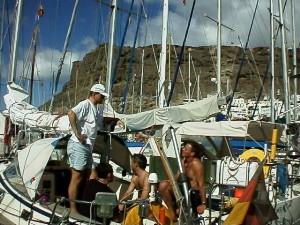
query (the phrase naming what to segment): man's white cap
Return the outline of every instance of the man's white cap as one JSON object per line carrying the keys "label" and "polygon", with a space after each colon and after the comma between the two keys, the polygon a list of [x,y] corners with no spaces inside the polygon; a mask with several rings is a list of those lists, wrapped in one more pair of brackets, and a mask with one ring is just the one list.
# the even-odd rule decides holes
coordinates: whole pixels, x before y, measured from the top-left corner
{"label": "man's white cap", "polygon": [[109,96],[108,92],[107,94],[105,88],[103,84],[96,84],[92,86],[90,90],[90,91],[94,92],[99,93],[104,96],[107,97]]}

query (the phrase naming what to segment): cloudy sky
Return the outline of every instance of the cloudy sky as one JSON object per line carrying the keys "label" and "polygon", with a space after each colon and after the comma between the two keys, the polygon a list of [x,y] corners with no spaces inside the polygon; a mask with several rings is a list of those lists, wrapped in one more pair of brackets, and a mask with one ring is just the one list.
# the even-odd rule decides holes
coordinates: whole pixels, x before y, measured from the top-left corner
{"label": "cloudy sky", "polygon": [[[37,10],[41,1],[44,8],[44,16],[38,19],[39,31],[37,46],[34,85],[35,91],[34,104],[38,106],[51,96],[53,74],[56,75],[61,57],[67,31],[74,6],[75,0],[31,0],[24,1],[18,51],[18,67],[15,82],[27,88],[28,84],[28,78],[21,81],[21,77],[30,77],[31,69],[32,53],[30,49],[34,28],[37,21]],[[110,0],[81,0],[79,4],[59,84],[59,91],[65,83],[69,81],[72,62],[83,58],[86,54],[102,43],[106,43],[108,39],[109,25],[111,12],[109,6],[100,2],[110,3]],[[222,24],[233,29],[234,31],[222,26],[222,44],[228,46],[245,46],[256,4],[258,2],[257,11],[249,41],[249,47],[268,46],[270,42],[270,15],[269,11],[270,1],[264,0],[225,0],[221,8],[222,16]],[[216,36],[217,28],[216,23],[212,19],[217,20],[217,0],[196,0],[194,12],[187,40],[187,46],[211,46],[216,45]],[[141,24],[139,30],[138,45],[142,46],[161,43],[161,32],[163,0],[142,0],[143,10]],[[13,25],[13,20],[15,13],[15,1],[1,0],[1,21],[3,25],[1,43],[1,90],[2,96],[6,91],[6,79],[9,69],[9,47],[12,39]],[[186,0],[186,5],[180,0],[169,0],[169,30],[173,43],[178,45],[182,44],[191,10],[193,0]],[[118,0],[120,9],[125,9],[119,11],[116,28],[117,44],[119,44],[124,30],[124,26],[131,0]],[[292,47],[291,1],[282,0],[285,10],[284,18],[286,28],[287,48]],[[136,31],[137,17],[132,14],[124,45],[132,45]],[[274,8],[274,13],[276,17],[274,30],[278,30],[278,0],[273,0]],[[296,26],[300,26],[300,4],[296,4]],[[134,0],[133,12],[139,12],[141,0]],[[297,38],[296,42],[298,47],[300,35],[296,33]],[[0,106],[2,111],[4,106],[1,98]],[[276,43],[280,44],[280,36]]]}

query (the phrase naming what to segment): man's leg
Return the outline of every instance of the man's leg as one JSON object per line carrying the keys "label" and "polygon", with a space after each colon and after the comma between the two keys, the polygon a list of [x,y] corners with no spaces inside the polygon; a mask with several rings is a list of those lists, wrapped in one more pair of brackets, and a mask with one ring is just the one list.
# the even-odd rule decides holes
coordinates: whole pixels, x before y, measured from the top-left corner
{"label": "man's leg", "polygon": [[176,215],[175,210],[173,204],[173,199],[172,197],[173,193],[171,188],[170,185],[169,181],[163,181],[159,184],[159,188],[158,190],[160,194],[163,201],[164,201],[170,212],[171,218],[174,221],[176,219]]}
{"label": "man's leg", "polygon": [[[83,181],[84,177],[84,173],[83,171],[79,171],[72,168],[71,169],[71,179],[68,190],[68,194],[70,199],[76,199],[78,196],[78,188],[82,181]],[[70,211],[73,212],[77,212],[76,203],[74,202],[70,202]]]}

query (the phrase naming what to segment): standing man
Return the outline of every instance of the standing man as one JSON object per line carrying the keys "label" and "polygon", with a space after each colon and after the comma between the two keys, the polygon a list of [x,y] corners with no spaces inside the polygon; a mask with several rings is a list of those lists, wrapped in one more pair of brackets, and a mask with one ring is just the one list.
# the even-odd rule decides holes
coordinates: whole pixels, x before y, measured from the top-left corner
{"label": "standing man", "polygon": [[[93,147],[97,133],[98,127],[102,121],[102,117],[97,110],[97,105],[103,102],[105,97],[108,97],[108,94],[106,93],[104,85],[100,84],[94,84],[90,90],[88,99],[82,101],[68,112],[69,121],[73,132],[68,144],[67,148],[67,152],[71,169],[71,179],[68,190],[69,198],[72,199],[76,199],[78,196],[78,190],[83,181],[85,176],[90,177],[92,169],[95,169],[93,162],[92,153]],[[76,212],[77,210],[75,202],[70,202],[70,212]]]}
{"label": "standing man", "polygon": [[[183,147],[181,150],[181,157],[182,157],[181,161],[184,173],[187,179],[189,189],[192,189],[190,199],[192,208],[194,213],[199,214],[203,214],[206,207],[206,196],[204,182],[204,171],[203,166],[200,160],[201,156],[205,153],[205,148],[200,144],[195,141],[190,139],[186,139],[183,143]],[[172,219],[176,221],[176,214],[173,202],[173,198],[174,193],[168,181],[162,181],[159,186],[159,191],[163,200],[164,200],[169,210],[170,210]],[[176,178],[178,179],[180,173],[176,173]]]}
{"label": "standing man", "polygon": [[[124,193],[120,199],[120,201],[122,201],[126,199],[134,190],[135,189],[140,190],[138,199],[144,199],[148,198],[150,190],[150,184],[148,180],[149,176],[149,174],[145,169],[147,165],[147,161],[146,157],[142,154],[134,154],[131,158],[131,169],[133,173],[133,178],[132,176],[131,182],[128,188],[125,193]],[[124,205],[119,205],[119,210],[123,212]]]}

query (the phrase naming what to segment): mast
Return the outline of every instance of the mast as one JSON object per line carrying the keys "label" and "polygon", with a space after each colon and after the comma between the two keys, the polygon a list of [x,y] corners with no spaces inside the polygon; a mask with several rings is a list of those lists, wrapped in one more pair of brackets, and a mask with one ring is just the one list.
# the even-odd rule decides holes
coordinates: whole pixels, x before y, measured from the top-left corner
{"label": "mast", "polygon": [[32,104],[33,91],[34,73],[35,70],[34,70],[36,58],[36,54],[37,40],[39,25],[39,18],[43,16],[44,12],[44,10],[42,4],[40,4],[37,15],[34,31],[33,44],[33,55],[32,64],[31,77],[30,81],[29,96],[29,104]]}
{"label": "mast", "polygon": [[222,26],[232,31],[236,31],[234,29],[223,24],[222,25],[221,16],[221,0],[218,0],[217,5],[217,20],[216,20],[209,16],[205,14],[204,13],[204,17],[206,17],[211,20],[217,24],[217,70],[216,74],[217,84],[217,91],[218,97],[222,97],[221,80],[221,57],[222,35],[221,31]]}
{"label": "mast", "polygon": [[298,120],[297,115],[298,108],[297,101],[297,77],[296,79],[297,71],[297,56],[296,41],[296,37],[295,20],[295,0],[291,0],[292,21],[292,36],[293,54],[293,77],[294,95],[294,121]]}
{"label": "mast", "polygon": [[[0,30],[0,78],[2,77],[2,63],[3,47],[3,36],[4,24],[5,8],[4,10],[6,1],[4,0],[3,0],[2,9],[2,18]],[[2,85],[1,78],[0,81],[0,94],[2,89],[2,87],[1,83]],[[3,101],[1,97],[0,104],[0,108],[1,106],[1,102]]]}
{"label": "mast", "polygon": [[117,0],[113,0],[111,7],[113,11],[112,14],[110,29],[110,36],[108,52],[107,69],[106,84],[106,88],[107,92],[111,98],[111,96],[112,83],[111,79],[113,63],[113,50],[115,42],[115,29],[116,23],[117,9],[117,5],[118,1]]}
{"label": "mast", "polygon": [[286,51],[285,29],[284,23],[283,14],[282,0],[280,0],[278,1],[279,13],[280,26],[281,34],[281,46],[282,66],[282,71],[284,86],[284,98],[285,110],[286,124],[289,124],[290,122],[290,109],[289,86],[287,70]]}
{"label": "mast", "polygon": [[162,31],[162,44],[160,64],[160,76],[158,88],[159,92],[158,91],[159,96],[158,101],[158,106],[159,108],[163,108],[165,105],[165,90],[164,86],[165,80],[166,60],[167,47],[167,43],[168,27],[167,29],[168,23],[169,4],[169,0],[164,0],[163,14]]}
{"label": "mast", "polygon": [[16,73],[17,59],[17,49],[19,38],[20,21],[21,17],[23,2],[23,0],[17,0],[16,5],[17,9],[15,22],[15,26],[13,40],[12,47],[12,51],[10,55],[10,64],[9,69],[8,78],[7,82],[9,83],[14,82]]}
{"label": "mast", "polygon": [[220,97],[222,96],[221,89],[221,43],[221,23],[221,0],[218,0],[217,11],[218,16],[217,25],[217,91],[218,97]]}
{"label": "mast", "polygon": [[29,104],[32,104],[33,90],[34,75],[34,71],[36,56],[36,44],[38,32],[38,24],[36,24],[35,27],[34,31],[33,44],[33,53],[31,73],[30,83],[29,92]]}
{"label": "mast", "polygon": [[143,86],[144,70],[144,49],[142,49],[142,59],[141,57],[142,63],[141,75],[140,88],[140,97],[139,101],[140,99],[139,104],[139,112],[142,112],[142,108],[143,96]]}
{"label": "mast", "polygon": [[274,9],[273,4],[273,0],[270,0],[270,42],[271,40],[270,46],[271,72],[271,87],[270,91],[271,101],[271,122],[274,123],[275,121],[275,95],[274,97],[275,91],[275,81],[274,58],[274,20],[273,15]]}
{"label": "mast", "polygon": [[188,48],[189,63],[188,70],[188,103],[190,103],[191,99],[191,54],[192,48]]}

